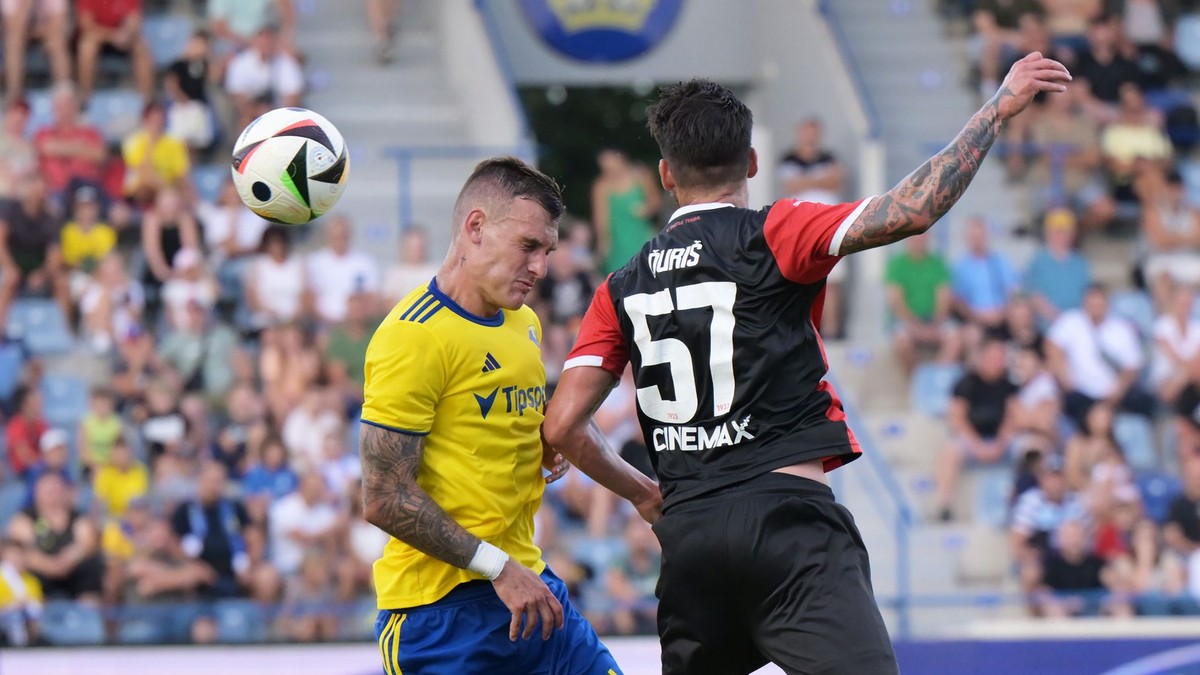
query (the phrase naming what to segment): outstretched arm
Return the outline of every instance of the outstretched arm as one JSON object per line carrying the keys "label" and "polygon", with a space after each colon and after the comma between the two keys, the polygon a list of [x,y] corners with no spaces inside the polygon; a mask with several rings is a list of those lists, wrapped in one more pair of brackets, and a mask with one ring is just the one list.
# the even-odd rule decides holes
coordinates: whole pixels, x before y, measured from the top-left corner
{"label": "outstretched arm", "polygon": [[885,245],[926,231],[954,205],[966,190],[998,136],[1004,123],[1025,109],[1039,92],[1064,92],[1071,77],[1063,64],[1033,52],[1013,66],[997,94],[980,109],[951,143],[888,192],[874,199],[851,225],[841,243],[838,253],[844,255]]}
{"label": "outstretched arm", "polygon": [[564,370],[548,407],[542,431],[547,443],[562,453],[581,471],[606,488],[633,503],[644,519],[651,523],[655,522],[661,513],[661,493],[657,484],[625,461],[608,443],[603,434],[592,420],[592,416],[617,382],[610,373],[598,367],[582,366]]}
{"label": "outstretched arm", "polygon": [[417,482],[417,472],[424,449],[425,437],[396,432],[373,425],[363,424],[360,451],[363,470],[362,493],[364,518],[390,535],[426,554],[459,568],[470,569],[492,580],[499,596],[513,614],[510,630],[510,640],[515,640],[523,617],[525,621],[524,639],[530,637],[540,618],[543,639],[547,639],[553,628],[563,626],[562,606],[537,575],[469,532],[446,513]]}

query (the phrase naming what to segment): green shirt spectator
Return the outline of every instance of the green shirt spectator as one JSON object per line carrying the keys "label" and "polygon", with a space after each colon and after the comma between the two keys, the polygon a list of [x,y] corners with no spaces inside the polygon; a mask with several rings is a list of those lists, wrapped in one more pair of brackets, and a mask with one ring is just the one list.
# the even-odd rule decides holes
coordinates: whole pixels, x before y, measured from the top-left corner
{"label": "green shirt spectator", "polygon": [[950,280],[949,268],[944,259],[937,255],[924,252],[917,255],[910,251],[905,251],[891,258],[886,269],[885,280],[888,285],[899,289],[904,305],[913,316],[922,321],[929,321],[935,318],[938,302],[937,297],[939,289],[949,288]]}

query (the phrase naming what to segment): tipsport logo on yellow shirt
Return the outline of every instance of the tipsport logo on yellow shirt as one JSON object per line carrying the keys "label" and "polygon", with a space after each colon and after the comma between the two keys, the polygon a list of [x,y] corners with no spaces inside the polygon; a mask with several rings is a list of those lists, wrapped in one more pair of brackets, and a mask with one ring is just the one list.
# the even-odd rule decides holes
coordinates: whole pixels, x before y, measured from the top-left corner
{"label": "tipsport logo on yellow shirt", "polygon": [[530,409],[542,411],[546,398],[546,390],[545,386],[522,387],[518,385],[512,385],[503,387],[496,387],[488,395],[473,394],[479,406],[482,418],[487,419],[497,401],[499,394],[503,394],[506,413],[522,416]]}

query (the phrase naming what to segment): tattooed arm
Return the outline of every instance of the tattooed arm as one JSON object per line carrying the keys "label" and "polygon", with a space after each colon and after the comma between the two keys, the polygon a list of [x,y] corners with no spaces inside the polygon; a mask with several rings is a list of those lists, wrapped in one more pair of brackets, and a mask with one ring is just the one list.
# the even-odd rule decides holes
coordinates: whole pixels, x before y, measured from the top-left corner
{"label": "tattooed arm", "polygon": [[[363,424],[360,451],[363,471],[362,492],[364,518],[390,535],[426,554],[459,568],[467,568],[480,548],[481,540],[466,530],[441,508],[417,482],[417,471],[424,451],[425,437],[400,433],[372,425]],[[564,621],[561,604],[537,574],[510,558],[493,582],[497,594],[513,614],[509,634],[512,641],[520,634],[528,640],[540,622],[542,638],[547,640],[555,626],[562,629]],[[519,631],[524,620],[524,631]]]}
{"label": "tattooed arm", "polygon": [[846,232],[838,252],[843,255],[881,246],[924,232],[946,213],[964,193],[999,134],[1004,123],[1028,107],[1039,92],[1063,92],[1070,75],[1063,65],[1034,52],[1017,62],[1010,71],[998,93],[979,110],[951,143],[888,192],[872,200]]}
{"label": "tattooed arm", "polygon": [[481,540],[467,531],[449,516],[418,484],[416,478],[425,443],[425,436],[403,434],[364,423],[362,427],[361,454],[363,472],[362,495],[365,519],[390,535],[433,557],[460,568],[466,568],[477,550]]}

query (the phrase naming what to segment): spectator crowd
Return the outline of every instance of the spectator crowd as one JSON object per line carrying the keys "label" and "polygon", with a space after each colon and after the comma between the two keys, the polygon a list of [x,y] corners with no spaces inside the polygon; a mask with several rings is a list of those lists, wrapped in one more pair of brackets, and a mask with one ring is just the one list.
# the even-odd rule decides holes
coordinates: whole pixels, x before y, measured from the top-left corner
{"label": "spectator crowd", "polygon": [[[272,107],[302,104],[306,82],[302,56],[292,40],[296,18],[290,0],[207,0],[187,14],[150,0],[5,3],[6,101],[0,136],[0,340],[0,644],[345,640],[369,636],[375,612],[371,570],[388,537],[361,518],[357,432],[366,346],[378,321],[407,291],[431,278],[437,269],[424,228],[409,225],[394,264],[381,268],[377,259],[353,247],[353,222],[333,214],[310,231],[268,224],[243,207],[228,177],[227,148],[245,123]],[[600,628],[619,633],[652,632],[659,551],[647,524],[577,472],[548,491],[537,535],[546,555]],[[559,367],[606,262],[628,254],[654,232],[661,193],[646,171],[615,149],[600,158],[604,228],[598,237],[584,221],[565,227],[562,248],[533,302],[546,321],[549,373]],[[626,382],[599,414],[613,442],[650,470],[634,417],[632,391]],[[373,57],[382,65],[393,59],[395,1],[368,2]],[[163,21],[190,25],[173,45],[154,44]],[[107,115],[107,101],[134,100],[133,120]],[[28,41],[38,42],[50,59],[38,67],[36,46],[23,66]]]}
{"label": "spectator crowd", "polygon": [[[1007,128],[1000,149],[1013,186],[1027,190],[1039,246],[1024,266],[1013,264],[986,217],[968,220],[963,254],[949,261],[920,236],[890,260],[886,271],[894,351],[922,399],[914,403],[945,419],[948,440],[936,458],[932,516],[943,521],[962,520],[965,500],[960,487],[964,471],[1009,471],[1008,499],[976,499],[975,518],[1006,523],[1016,580],[1034,616],[1199,614],[1200,606],[1200,369],[1200,184],[1186,184],[1197,168],[1196,78],[1200,62],[1185,63],[1175,49],[1175,22],[1200,10],[1194,3],[1084,0],[976,0],[943,4],[967,17],[980,91],[989,97],[1012,62],[1037,50],[1063,60],[1075,75],[1066,94],[1047,97]],[[1113,243],[1129,257],[1126,270],[1098,270],[1080,250],[1089,240]],[[928,403],[946,400],[944,411]]]}

